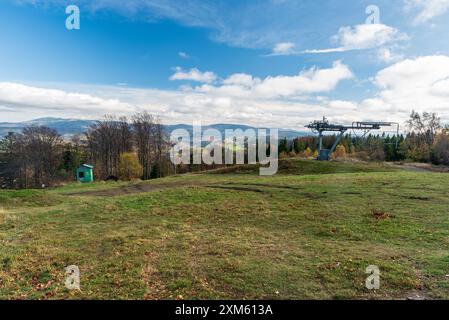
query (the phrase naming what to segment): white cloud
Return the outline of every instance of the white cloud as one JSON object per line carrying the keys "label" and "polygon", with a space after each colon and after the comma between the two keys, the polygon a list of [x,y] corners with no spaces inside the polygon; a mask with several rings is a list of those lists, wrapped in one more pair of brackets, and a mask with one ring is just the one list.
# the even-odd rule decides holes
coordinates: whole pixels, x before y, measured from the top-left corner
{"label": "white cloud", "polygon": [[294,53],[295,44],[291,42],[283,42],[275,45],[275,46],[273,49],[272,55],[286,55]]}
{"label": "white cloud", "polygon": [[58,89],[14,83],[0,83],[0,117],[6,121],[17,120],[28,120],[39,117],[52,116],[79,118],[100,118],[103,114],[112,113],[119,115],[128,115],[136,111],[146,110],[161,117],[165,123],[190,123],[198,119],[205,124],[218,123],[238,123],[264,127],[275,127],[300,129],[310,121],[325,116],[335,122],[348,123],[359,120],[382,120],[404,123],[412,109],[419,111],[434,111],[440,114],[444,122],[449,120],[449,56],[438,55],[400,61],[382,70],[372,80],[379,91],[361,102],[326,97],[342,80],[352,78],[352,73],[347,66],[337,61],[328,69],[309,69],[292,76],[279,75],[261,79],[248,74],[234,74],[214,86],[207,84],[184,91],[174,90],[139,89],[130,87],[83,85],[59,85]]}
{"label": "white cloud", "polygon": [[414,23],[425,23],[431,20],[436,17],[440,16],[446,13],[449,9],[449,0],[405,0],[407,8],[418,8],[420,11],[416,17]]}
{"label": "white cloud", "polygon": [[375,77],[374,83],[381,90],[376,97],[366,100],[362,103],[363,107],[368,109],[387,110],[391,112],[409,112],[413,109],[423,111],[433,111],[438,112],[444,119],[449,120],[449,56],[438,55],[440,56],[426,56],[402,61],[380,71]]}
{"label": "white cloud", "polygon": [[261,83],[256,85],[253,89],[255,93],[270,97],[281,96],[292,96],[300,94],[316,93],[321,92],[328,92],[336,88],[336,87],[342,80],[351,79],[353,75],[348,66],[345,65],[338,61],[334,63],[332,68],[328,69],[312,69],[301,72],[296,76],[286,76],[266,77]]}
{"label": "white cloud", "polygon": [[117,99],[106,99],[87,94],[74,92],[68,92],[61,90],[44,88],[8,82],[0,82],[0,106],[11,108],[18,112],[26,112],[26,110],[35,108],[47,110],[49,112],[66,111],[78,113],[81,112],[91,113],[95,108],[95,113],[100,112],[131,112],[135,110],[130,104],[123,103]]}
{"label": "white cloud", "polygon": [[328,106],[333,109],[341,111],[341,112],[356,111],[358,107],[356,103],[349,101],[338,100],[328,101]]}
{"label": "white cloud", "polygon": [[223,81],[224,86],[225,85],[235,85],[239,86],[248,87],[248,88],[254,85],[258,80],[254,79],[253,76],[247,74],[241,73],[237,73],[239,74],[234,74],[229,77]]}
{"label": "white cloud", "polygon": [[243,74],[236,74],[232,75],[228,78],[219,86],[204,85],[200,87],[196,88],[197,92],[210,93],[226,95],[244,98],[262,98],[269,99],[283,97],[295,97],[301,95],[323,92],[328,92],[336,88],[339,83],[344,80],[350,79],[354,76],[349,67],[337,60],[330,69],[321,69],[313,68],[301,72],[297,75],[291,76],[270,76],[263,79],[255,78],[249,75]]}
{"label": "white cloud", "polygon": [[183,59],[189,59],[190,57],[187,53],[183,52],[178,52],[179,57],[181,57]]}
{"label": "white cloud", "polygon": [[438,81],[444,80],[449,77],[449,57],[443,55],[429,56],[419,57],[415,59],[408,59],[395,64],[394,65],[380,71],[375,78],[375,83],[381,88],[392,88],[396,90],[400,88],[404,90],[426,89],[431,87]]}
{"label": "white cloud", "polygon": [[59,89],[48,88],[44,86],[33,86],[15,83],[0,83],[0,116],[8,121],[29,120],[33,118],[52,116],[74,118],[99,118],[105,114],[129,115],[134,112],[145,110],[160,116],[165,123],[188,123],[199,120],[206,124],[223,122],[228,123],[238,123],[264,127],[298,128],[302,124],[306,124],[321,114],[338,115],[337,107],[345,107],[347,111],[352,106],[348,103],[327,101],[306,103],[307,97],[296,95],[317,92],[328,92],[336,87],[339,82],[353,76],[348,67],[336,61],[330,69],[312,69],[301,72],[295,76],[275,76],[259,79],[247,74],[234,74],[220,82],[219,86],[205,85],[188,90],[168,90],[142,89],[120,86],[70,85],[59,85]]}
{"label": "white cloud", "polygon": [[181,80],[188,80],[198,82],[207,83],[211,83],[217,79],[217,77],[214,73],[209,71],[203,72],[202,72],[196,68],[191,69],[188,71],[181,70],[183,69],[179,67],[176,68],[176,73],[171,76],[170,80],[174,81]]}
{"label": "white cloud", "polygon": [[400,41],[408,39],[408,36],[397,29],[383,24],[363,24],[352,27],[346,26],[340,28],[338,34],[334,35],[331,39],[338,47],[327,49],[317,49],[304,51],[303,53],[325,53],[342,52],[356,50],[372,49],[387,45]]}
{"label": "white cloud", "polygon": [[435,82],[432,88],[432,93],[437,94],[443,96],[449,97],[449,78],[443,80]]}
{"label": "white cloud", "polygon": [[387,63],[397,62],[398,61],[403,60],[404,56],[401,54],[396,54],[389,48],[383,47],[378,50],[378,52],[377,56],[380,61]]}

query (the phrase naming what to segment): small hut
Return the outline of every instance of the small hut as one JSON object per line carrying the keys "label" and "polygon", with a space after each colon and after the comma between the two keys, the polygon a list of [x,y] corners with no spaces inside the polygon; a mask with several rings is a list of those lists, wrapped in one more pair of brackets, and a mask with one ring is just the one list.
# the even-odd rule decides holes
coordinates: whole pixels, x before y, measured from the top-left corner
{"label": "small hut", "polygon": [[94,181],[94,179],[93,170],[94,166],[86,164],[81,165],[76,171],[76,177],[78,182],[85,183],[89,183]]}

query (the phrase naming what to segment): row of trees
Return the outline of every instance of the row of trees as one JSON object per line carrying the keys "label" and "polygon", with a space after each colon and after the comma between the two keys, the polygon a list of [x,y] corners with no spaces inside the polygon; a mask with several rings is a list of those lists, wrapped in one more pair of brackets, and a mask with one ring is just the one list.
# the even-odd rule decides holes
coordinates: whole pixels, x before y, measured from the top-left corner
{"label": "row of trees", "polygon": [[[385,134],[379,135],[370,134],[363,137],[357,137],[347,133],[342,139],[339,145],[334,153],[336,157],[342,157],[351,156],[360,160],[385,161],[400,161],[406,159],[400,148],[403,142],[406,138],[402,135],[396,136],[390,136]],[[297,155],[305,157],[312,157],[317,156],[318,138],[314,137],[299,137],[290,142],[284,139],[280,144],[280,150],[281,154],[286,155],[293,156]],[[335,141],[336,135],[323,136],[323,148],[330,149]]]}
{"label": "row of trees", "polygon": [[[147,179],[156,178],[172,174],[217,168],[222,165],[180,165],[174,168],[169,159],[170,142],[159,119],[145,112],[135,114],[129,119],[125,117],[105,116],[103,120],[96,122],[83,135],[72,137],[70,141],[64,140],[55,130],[40,126],[27,127],[19,134],[10,133],[0,141],[0,180],[2,188],[24,188],[48,186],[62,181],[73,180],[76,168],[84,163],[94,164],[96,179],[120,179],[127,180],[136,178]],[[356,137],[349,134],[344,136],[334,155],[336,157],[356,157],[363,160],[388,161],[396,161],[409,160],[419,162],[431,162],[435,164],[449,165],[449,128],[443,128],[439,117],[433,113],[419,114],[413,111],[408,121],[409,133],[405,135],[393,136],[385,134]],[[279,142],[279,151],[281,155],[312,157],[317,155],[318,137],[308,136],[298,138],[291,141],[284,139]],[[334,143],[336,136],[324,136],[323,143],[325,148],[330,148]]]}
{"label": "row of trees", "polygon": [[122,179],[127,180],[135,178],[147,179],[161,177],[169,174],[173,171],[168,156],[169,141],[159,120],[147,112],[135,114],[130,120],[124,117],[118,118],[108,115],[90,127],[84,135],[72,137],[71,141],[65,141],[55,130],[42,126],[33,126],[25,128],[18,134],[10,133],[0,141],[0,179],[3,188],[24,188],[48,186],[66,180],[73,180],[76,168],[85,163],[93,164],[95,168],[95,176],[99,179]]}
{"label": "row of trees", "polygon": [[[121,160],[131,166],[136,165],[130,161],[136,158],[131,156],[121,157],[125,154],[136,153],[138,162],[142,170],[141,178],[145,180],[163,176],[170,166],[167,158],[169,144],[168,137],[164,131],[161,122],[149,113],[144,112],[136,114],[129,120],[125,117],[117,118],[113,116],[106,116],[103,121],[99,121],[88,129],[86,134],[87,146],[90,161],[96,165],[96,174],[104,178],[120,176],[120,168]],[[126,165],[122,164],[122,168]]]}
{"label": "row of trees", "polygon": [[47,185],[56,178],[58,169],[61,162],[61,155],[64,147],[63,141],[59,135],[55,130],[45,127],[28,127],[23,130],[21,134],[9,134],[2,141],[0,145],[1,153],[0,169],[2,181],[2,187],[11,186],[26,188],[33,186],[38,186]]}
{"label": "row of trees", "polygon": [[[429,113],[425,112],[421,115],[413,110],[406,124],[409,130],[408,134],[394,135],[394,136],[386,134],[376,135],[372,134],[362,137],[357,137],[350,134],[345,135],[342,140],[335,153],[335,157],[342,157],[351,156],[363,160],[386,161],[400,161],[407,160],[417,162],[426,162],[441,165],[449,165],[449,128],[442,125],[439,117],[434,113]],[[312,157],[316,152],[319,138],[311,136],[297,138],[290,142],[285,139],[280,142],[279,153],[286,155],[300,155],[306,157]],[[335,141],[336,136],[330,135],[323,138],[323,148],[331,148]]]}

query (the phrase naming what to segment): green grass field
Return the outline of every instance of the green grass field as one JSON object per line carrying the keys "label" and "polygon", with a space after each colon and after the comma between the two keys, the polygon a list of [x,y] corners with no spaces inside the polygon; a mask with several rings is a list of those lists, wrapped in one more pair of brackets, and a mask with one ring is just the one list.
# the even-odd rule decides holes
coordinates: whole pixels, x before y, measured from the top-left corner
{"label": "green grass field", "polygon": [[[74,184],[51,190],[0,191],[0,298],[5,299],[316,299],[403,299],[418,295],[426,299],[449,298],[449,174],[410,172],[379,164],[322,163],[291,159],[280,162],[280,173],[273,177],[259,177],[255,167],[241,167],[218,170],[212,173],[178,176],[142,183],[98,183],[87,185]],[[76,264],[81,269],[81,291],[70,291],[65,288],[65,267]],[[381,288],[375,292],[365,289],[365,268],[370,265],[378,265],[381,271]]]}

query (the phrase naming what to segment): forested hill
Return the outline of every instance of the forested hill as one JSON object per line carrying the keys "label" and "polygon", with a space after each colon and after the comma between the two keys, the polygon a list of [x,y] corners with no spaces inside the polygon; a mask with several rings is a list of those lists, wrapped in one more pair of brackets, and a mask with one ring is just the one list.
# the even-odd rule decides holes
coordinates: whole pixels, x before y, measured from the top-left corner
{"label": "forested hill", "polygon": [[[20,132],[25,127],[31,125],[36,125],[47,126],[58,131],[58,133],[64,136],[69,136],[84,133],[86,129],[96,121],[92,120],[62,119],[60,118],[41,118],[35,120],[23,122],[18,122],[14,123],[10,122],[0,122],[0,137],[5,135],[9,132]],[[203,130],[211,128],[217,129],[224,135],[226,129],[232,129],[234,130],[239,128],[243,130],[249,129],[254,127],[235,124],[216,124],[208,126],[204,126]],[[287,137],[288,139],[292,139],[301,136],[307,135],[309,133],[300,131],[280,129],[279,134],[281,138]],[[186,129],[190,132],[192,131],[192,126],[185,124],[179,124],[175,125],[164,125],[167,133],[179,128]]]}

